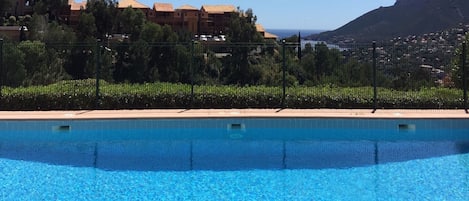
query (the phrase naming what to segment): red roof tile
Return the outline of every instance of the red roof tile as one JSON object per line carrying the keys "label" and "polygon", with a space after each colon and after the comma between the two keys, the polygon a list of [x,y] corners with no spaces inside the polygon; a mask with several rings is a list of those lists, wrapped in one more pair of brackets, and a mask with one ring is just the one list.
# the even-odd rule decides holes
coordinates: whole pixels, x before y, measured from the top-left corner
{"label": "red roof tile", "polygon": [[220,14],[234,12],[236,11],[236,8],[232,5],[203,5],[201,9],[208,13],[215,14]]}
{"label": "red roof tile", "polygon": [[149,10],[149,7],[135,0],[120,0],[118,3],[118,8],[125,8],[129,7],[143,9],[148,8]]}
{"label": "red roof tile", "polygon": [[170,3],[154,3],[153,9],[156,11],[165,12],[174,12],[174,9],[172,4]]}

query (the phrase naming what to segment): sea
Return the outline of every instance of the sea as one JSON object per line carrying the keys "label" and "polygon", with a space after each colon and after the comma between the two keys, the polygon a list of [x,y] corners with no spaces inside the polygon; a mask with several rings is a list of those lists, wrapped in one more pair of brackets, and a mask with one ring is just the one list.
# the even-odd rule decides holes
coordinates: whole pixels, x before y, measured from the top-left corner
{"label": "sea", "polygon": [[278,36],[278,40],[279,40],[290,37],[296,35],[297,37],[300,33],[302,39],[301,40],[301,46],[303,50],[307,44],[311,44],[314,48],[314,46],[319,43],[323,43],[326,44],[329,48],[334,49],[334,48],[343,51],[347,49],[343,48],[342,48],[337,45],[333,44],[328,44],[327,42],[323,41],[308,40],[304,39],[304,38],[313,34],[317,34],[328,30],[307,29],[266,29],[266,31],[270,33]]}
{"label": "sea", "polygon": [[320,33],[326,31],[324,30],[306,29],[266,29],[266,31],[273,34],[278,36],[279,39],[281,39],[293,36],[294,35],[298,36],[299,32],[301,35],[301,37],[305,37],[310,35]]}

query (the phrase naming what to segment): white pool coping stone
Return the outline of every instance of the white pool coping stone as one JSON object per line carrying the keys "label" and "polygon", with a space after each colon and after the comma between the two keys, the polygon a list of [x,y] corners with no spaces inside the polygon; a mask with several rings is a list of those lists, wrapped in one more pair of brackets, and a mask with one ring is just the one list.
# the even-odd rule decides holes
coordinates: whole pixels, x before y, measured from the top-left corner
{"label": "white pool coping stone", "polygon": [[389,110],[380,109],[374,112],[370,109],[152,109],[148,110],[92,110],[70,111],[0,111],[0,120],[32,120],[71,119],[137,119],[160,118],[253,118],[430,118],[469,119],[469,114],[464,110]]}

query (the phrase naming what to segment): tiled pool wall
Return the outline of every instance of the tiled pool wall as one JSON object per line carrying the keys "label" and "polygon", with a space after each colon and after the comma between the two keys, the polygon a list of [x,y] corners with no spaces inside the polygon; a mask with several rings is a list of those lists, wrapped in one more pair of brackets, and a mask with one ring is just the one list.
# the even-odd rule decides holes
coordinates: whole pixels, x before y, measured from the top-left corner
{"label": "tiled pool wall", "polygon": [[92,167],[113,170],[230,170],[244,169],[269,169],[340,168],[381,164],[385,163],[442,156],[469,152],[469,120],[465,119],[324,119],[298,118],[294,119],[244,118],[231,118],[227,119],[152,119],[130,120],[77,120],[43,121],[0,121],[0,157],[65,165]]}
{"label": "tiled pool wall", "polygon": [[[37,141],[43,140],[48,141],[95,141],[153,139],[167,140],[182,139],[234,139],[238,138],[247,139],[279,139],[292,140],[313,139],[324,140],[328,139],[337,140],[372,140],[376,141],[391,140],[453,140],[468,139],[469,119],[362,119],[350,118],[346,119],[332,118],[208,118],[204,119],[123,119],[101,120],[8,120],[0,121],[0,140]],[[290,131],[295,128],[295,132]]]}
{"label": "tiled pool wall", "polygon": [[230,124],[244,124],[246,128],[323,128],[332,129],[339,128],[362,129],[387,129],[394,130],[401,125],[414,125],[419,129],[469,129],[469,119],[382,119],[372,118],[368,119],[362,118],[196,118],[188,118],[186,119],[116,119],[66,120],[0,120],[0,131],[18,131],[16,130],[28,131],[32,130],[37,131],[49,131],[56,126],[64,126],[68,125],[80,130],[96,130],[105,131],[110,129],[114,130],[121,129],[167,128],[177,129],[194,128],[225,128]]}

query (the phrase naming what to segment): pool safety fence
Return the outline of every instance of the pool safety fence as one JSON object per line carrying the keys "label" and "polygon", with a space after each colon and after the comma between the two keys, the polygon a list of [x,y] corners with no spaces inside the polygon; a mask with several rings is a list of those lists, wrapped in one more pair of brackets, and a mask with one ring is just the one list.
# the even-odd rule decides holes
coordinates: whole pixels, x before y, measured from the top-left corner
{"label": "pool safety fence", "polygon": [[[424,42],[412,40],[396,40],[389,42],[375,42],[368,44],[348,44],[330,45],[323,42],[300,43],[296,40],[292,41],[267,41],[260,43],[248,43],[221,41],[155,42],[116,40],[99,40],[95,43],[47,43],[36,41],[11,42],[0,39],[0,100],[13,91],[38,86],[45,88],[69,81],[86,80],[88,93],[93,94],[94,107],[80,109],[108,109],[112,106],[102,107],[111,90],[102,86],[108,84],[127,84],[149,86],[144,90],[170,94],[171,89],[157,88],[151,83],[169,83],[189,87],[181,87],[179,92],[185,100],[171,100],[183,102],[183,108],[201,108],[200,104],[193,104],[196,99],[206,98],[219,94],[219,88],[229,88],[240,93],[251,93],[262,94],[268,101],[264,100],[264,105],[247,101],[243,104],[223,105],[210,105],[209,100],[202,108],[229,108],[233,107],[254,108],[366,108],[374,110],[384,108],[405,108],[409,105],[419,110],[419,105],[413,105],[412,101],[420,99],[421,89],[434,90],[447,89],[456,90],[456,103],[450,106],[444,105],[420,106],[425,109],[455,108],[468,110],[467,84],[468,80],[467,59],[468,51],[465,42],[444,43],[436,40],[428,40]],[[344,106],[349,103],[328,105],[324,103],[298,106],[289,103],[292,97],[298,99],[308,99],[310,92],[322,97],[337,93],[341,89],[346,89],[368,101],[366,104]],[[392,106],[383,103],[382,99],[390,96],[401,97],[403,101]],[[64,95],[75,94],[84,89],[77,87],[62,90]],[[4,103],[0,106],[0,110],[13,110],[8,104]],[[139,108],[153,108],[152,104],[143,103]],[[445,94],[433,91],[440,96],[435,98],[445,99]],[[78,109],[72,107],[55,109]],[[350,99],[357,98],[351,95]]]}

